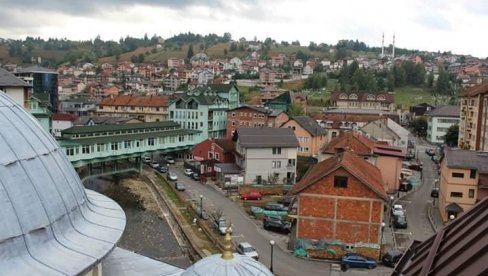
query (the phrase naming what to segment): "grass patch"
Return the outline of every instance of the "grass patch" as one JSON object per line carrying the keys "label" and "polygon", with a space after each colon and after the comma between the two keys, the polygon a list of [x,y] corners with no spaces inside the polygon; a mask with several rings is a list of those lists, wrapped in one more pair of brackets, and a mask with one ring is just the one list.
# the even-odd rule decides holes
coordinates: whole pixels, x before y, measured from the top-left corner
{"label": "grass patch", "polygon": [[430,93],[428,88],[424,87],[403,86],[405,87],[395,88],[395,103],[402,106],[403,109],[422,103],[427,102],[425,103],[433,104],[435,100],[431,93]]}
{"label": "grass patch", "polygon": [[178,207],[185,207],[185,205],[180,199],[177,195],[175,191],[170,187],[171,184],[165,179],[160,175],[158,173],[157,178],[160,185],[163,189],[165,193],[172,202]]}

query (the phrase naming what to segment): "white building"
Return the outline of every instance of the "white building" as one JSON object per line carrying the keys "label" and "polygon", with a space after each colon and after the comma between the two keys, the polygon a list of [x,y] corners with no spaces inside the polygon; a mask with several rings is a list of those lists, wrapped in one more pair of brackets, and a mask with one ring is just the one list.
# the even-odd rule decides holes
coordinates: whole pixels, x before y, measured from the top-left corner
{"label": "white building", "polygon": [[428,119],[427,134],[427,140],[432,143],[444,143],[444,137],[446,134],[448,129],[453,125],[459,124],[460,118],[460,106],[440,106],[426,114]]}

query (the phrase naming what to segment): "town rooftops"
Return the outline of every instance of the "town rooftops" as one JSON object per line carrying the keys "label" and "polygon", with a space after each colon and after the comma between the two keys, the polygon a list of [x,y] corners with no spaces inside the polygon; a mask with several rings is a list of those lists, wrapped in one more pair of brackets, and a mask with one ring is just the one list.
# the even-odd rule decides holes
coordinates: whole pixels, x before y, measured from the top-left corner
{"label": "town rooftops", "polygon": [[63,134],[72,134],[93,133],[97,132],[118,131],[132,130],[147,129],[159,129],[157,128],[166,129],[180,129],[180,125],[178,123],[171,121],[164,121],[160,122],[146,122],[142,123],[120,124],[99,125],[87,126],[76,126],[63,130]]}
{"label": "town rooftops", "polygon": [[467,150],[455,149],[450,148],[446,147],[444,150],[445,157],[444,157],[447,162],[447,167],[451,168],[468,169],[475,169],[482,173],[488,173],[488,152],[479,152]]}
{"label": "town rooftops", "polygon": [[320,162],[313,166],[301,180],[301,181],[292,187],[289,193],[292,194],[297,194],[308,187],[314,184],[321,179],[338,169],[342,167],[365,184],[383,199],[386,200],[388,199],[387,195],[385,191],[381,173],[378,168],[351,151],[345,150],[345,151],[338,153],[332,157]]}
{"label": "town rooftops", "polygon": [[152,96],[140,96],[124,95],[119,96],[111,97],[104,98],[100,104],[100,106],[125,106],[148,107],[167,107],[169,104],[169,97],[164,95],[160,96],[150,95]]}
{"label": "town rooftops", "polygon": [[274,109],[260,105],[244,105],[233,109],[230,109],[229,112],[234,111],[236,111],[247,108],[255,110],[257,112],[265,114],[268,114],[269,117],[275,117],[284,111],[280,110]]}
{"label": "town rooftops", "polygon": [[51,69],[50,69],[36,65],[32,66],[31,66],[24,68],[19,69],[16,73],[43,73],[58,74],[57,72]]}
{"label": "town rooftops", "polygon": [[243,147],[248,148],[261,148],[284,147],[292,148],[295,147],[299,147],[299,144],[294,132],[291,128],[270,128],[264,127],[262,128],[240,128],[236,129],[238,139]]}
{"label": "town rooftops", "polygon": [[424,242],[416,241],[409,247],[400,261],[399,261],[391,275],[395,276],[406,275],[486,275],[487,271],[488,253],[487,249],[488,239],[488,198],[485,198],[476,204],[473,208],[454,220]]}
{"label": "town rooftops", "polygon": [[488,81],[485,81],[482,83],[466,89],[461,92],[460,95],[462,97],[470,97],[475,96],[479,94],[483,94],[488,93]]}
{"label": "town rooftops", "polygon": [[355,114],[374,115],[385,115],[385,116],[389,115],[398,116],[397,113],[388,111],[381,110],[365,109],[343,109],[340,108],[336,109],[330,109],[323,112],[323,113],[328,114]]}
{"label": "town rooftops", "polygon": [[314,137],[319,136],[325,135],[326,134],[326,130],[319,125],[315,120],[307,116],[297,116],[292,118],[294,120],[302,127]]}
{"label": "town rooftops", "polygon": [[20,79],[11,73],[6,70],[2,68],[0,68],[0,87],[32,87],[28,83]]}
{"label": "town rooftops", "polygon": [[80,118],[76,115],[72,114],[59,113],[55,113],[53,114],[52,115],[52,120],[55,121],[69,121],[73,122],[79,119]]}
{"label": "town rooftops", "polygon": [[225,151],[223,152],[232,152],[235,148],[233,141],[230,139],[216,139],[213,141]]}
{"label": "town rooftops", "polygon": [[405,157],[405,154],[401,148],[396,147],[381,143],[371,139],[364,135],[354,131],[352,132],[345,132],[335,138],[328,144],[322,149],[322,153],[332,154],[336,153],[338,149],[348,149],[354,152],[359,155],[364,156],[371,156],[375,155],[388,156]]}
{"label": "town rooftops", "polygon": [[445,106],[440,106],[433,110],[425,114],[428,116],[433,117],[455,117],[459,118],[460,116],[460,108],[459,106],[455,106],[447,105]]}

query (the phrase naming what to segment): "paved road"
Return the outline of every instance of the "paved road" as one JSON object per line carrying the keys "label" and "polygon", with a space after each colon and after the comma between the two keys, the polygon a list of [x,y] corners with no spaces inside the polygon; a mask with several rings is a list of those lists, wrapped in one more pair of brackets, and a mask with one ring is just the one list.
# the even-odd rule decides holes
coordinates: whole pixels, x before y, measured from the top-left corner
{"label": "paved road", "polygon": [[408,227],[406,230],[396,230],[397,246],[402,249],[407,248],[413,240],[423,241],[435,234],[427,217],[427,210],[428,206],[432,205],[432,200],[430,194],[434,184],[434,180],[438,177],[436,166],[429,156],[425,152],[425,148],[434,148],[424,141],[419,140],[417,144],[418,156],[419,161],[423,163],[423,177],[420,186],[416,188],[416,191],[400,200],[399,203],[406,206]]}
{"label": "paved road", "polygon": [[[309,275],[331,275],[329,262],[307,260],[294,257],[291,253],[285,252],[282,248],[287,237],[286,236],[266,231],[245,213],[239,206],[228,199],[219,191],[207,184],[201,184],[184,175],[180,166],[171,165],[170,169],[176,172],[180,182],[185,183],[187,189],[185,194],[199,204],[199,195],[203,194],[203,208],[209,213],[219,208],[223,210],[223,215],[232,222],[233,238],[236,242],[246,241],[251,243],[259,253],[261,262],[266,265],[270,265],[270,240],[276,240],[281,246],[274,246],[274,256],[273,260],[275,273],[282,276]],[[334,272],[334,275],[390,275],[392,270],[389,268],[380,266],[374,270],[351,269],[346,272]]]}

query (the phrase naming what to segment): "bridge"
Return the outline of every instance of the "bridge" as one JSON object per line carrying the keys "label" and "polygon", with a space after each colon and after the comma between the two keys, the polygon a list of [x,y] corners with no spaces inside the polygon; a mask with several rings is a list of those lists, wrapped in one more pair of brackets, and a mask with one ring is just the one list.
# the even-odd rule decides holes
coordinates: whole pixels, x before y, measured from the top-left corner
{"label": "bridge", "polygon": [[182,129],[178,123],[171,121],[134,123],[111,125],[77,126],[63,130],[58,142],[65,151],[68,158],[79,174],[83,181],[90,178],[132,171],[140,172],[142,168],[142,159],[143,155],[178,153],[186,152],[191,149],[193,145],[200,141],[201,130]]}

